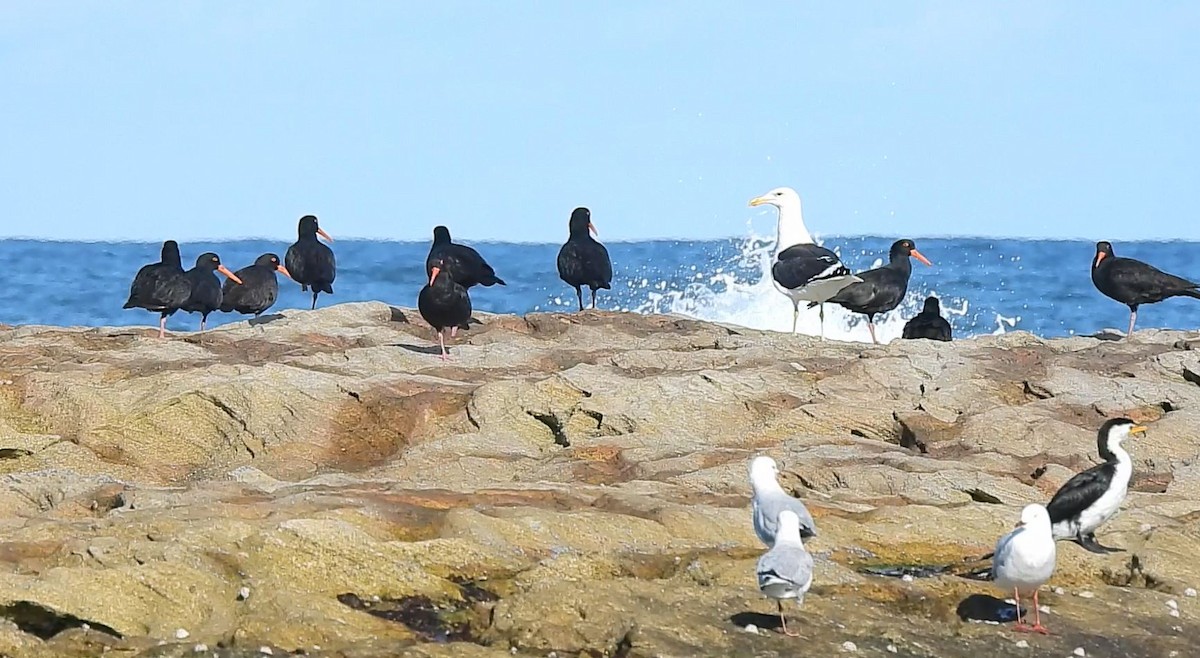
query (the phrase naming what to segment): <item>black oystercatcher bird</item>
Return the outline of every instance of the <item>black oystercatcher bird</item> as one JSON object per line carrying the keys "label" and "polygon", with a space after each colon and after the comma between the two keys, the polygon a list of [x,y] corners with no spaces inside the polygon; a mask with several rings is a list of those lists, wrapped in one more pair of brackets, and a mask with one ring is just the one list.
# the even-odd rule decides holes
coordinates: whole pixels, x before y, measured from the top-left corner
{"label": "black oystercatcher bird", "polygon": [[941,316],[939,300],[935,297],[930,296],[925,299],[923,310],[907,322],[903,328],[902,337],[906,339],[927,339],[948,342],[952,340],[952,331],[949,322]]}
{"label": "black oystercatcher bird", "polygon": [[496,276],[494,270],[474,248],[452,242],[448,227],[438,226],[433,229],[433,242],[426,261],[426,275],[431,276],[435,261],[441,261],[441,268],[447,271],[456,283],[467,289],[476,285],[488,287],[498,284],[506,285],[505,281]]}
{"label": "black oystercatcher bird", "polygon": [[220,308],[221,312],[236,312],[244,314],[253,314],[256,318],[275,303],[278,295],[278,285],[276,274],[278,272],[290,277],[290,271],[280,264],[278,255],[272,253],[265,253],[257,258],[253,264],[237,271],[234,275],[241,280],[240,286],[231,278],[225,282],[222,289],[223,297]]}
{"label": "black oystercatcher bird", "polygon": [[591,292],[591,308],[595,308],[596,290],[601,289],[611,289],[612,274],[612,265],[606,248],[589,234],[597,232],[590,220],[590,210],[580,206],[572,212],[569,222],[569,238],[560,250],[557,260],[557,267],[561,279],[576,289],[579,305],[579,311],[583,311],[582,290],[583,285],[589,287]]}
{"label": "black oystercatcher bird", "polygon": [[293,280],[301,284],[302,291],[312,290],[312,309],[315,309],[318,295],[322,292],[333,294],[332,284],[336,275],[336,267],[335,258],[331,248],[317,240],[318,234],[331,242],[333,239],[319,227],[317,218],[312,215],[306,215],[299,220],[297,242],[291,245],[286,253],[285,262],[286,268]]}
{"label": "black oystercatcher bird", "polygon": [[444,329],[451,328],[451,338],[456,336],[459,327],[466,328],[471,317],[472,309],[471,303],[467,290],[456,282],[441,260],[435,259],[432,263],[429,283],[420,290],[418,298],[418,308],[421,315],[437,333],[443,361],[448,358],[444,340]]}
{"label": "black oystercatcher bird", "polygon": [[[889,263],[881,267],[857,274],[863,281],[847,286],[828,301],[838,304],[851,311],[868,315],[868,326],[873,343],[878,344],[873,319],[875,315],[888,312],[896,308],[903,299],[907,291],[911,270],[910,256],[929,266],[933,264],[917,251],[912,240],[902,239],[895,242],[890,249]],[[817,302],[811,302],[809,308],[815,306]]]}
{"label": "black oystercatcher bird", "polygon": [[131,285],[129,296],[123,307],[127,309],[136,307],[160,313],[159,337],[164,338],[167,317],[175,312],[188,300],[190,287],[182,266],[178,244],[171,239],[163,243],[160,262],[146,265],[140,268]]}
{"label": "black oystercatcher bird", "polygon": [[207,252],[198,257],[195,267],[185,273],[189,286],[190,294],[186,302],[179,308],[184,311],[201,313],[200,330],[205,331],[207,317],[212,312],[220,309],[223,296],[221,281],[216,277],[215,272],[220,272],[233,282],[241,284],[241,279],[222,264],[217,253]]}
{"label": "black oystercatcher bird", "polygon": [[1105,295],[1128,306],[1130,310],[1130,321],[1126,338],[1132,337],[1139,305],[1159,302],[1171,297],[1184,296],[1200,299],[1200,286],[1183,278],[1169,274],[1139,260],[1115,256],[1111,243],[1107,241],[1099,241],[1096,246],[1096,254],[1091,267],[1091,277],[1096,288]]}
{"label": "black oystercatcher bird", "polygon": [[1106,421],[1099,430],[1097,440],[1098,453],[1105,462],[1075,475],[1057,491],[1047,506],[1055,539],[1071,539],[1090,552],[1107,553],[1123,550],[1104,546],[1098,543],[1094,533],[1103,524],[1115,516],[1125,498],[1132,473],[1132,461],[1130,455],[1121,447],[1121,442],[1133,435],[1144,433],[1147,429],[1126,418],[1117,418]]}
{"label": "black oystercatcher bird", "polygon": [[823,339],[824,303],[848,285],[861,281],[847,269],[833,251],[815,244],[804,223],[799,195],[791,187],[779,187],[749,201],[749,206],[772,205],[778,209],[776,260],[772,267],[772,275],[776,288],[789,297],[793,305],[793,334],[796,330],[801,300],[819,304],[820,334]]}

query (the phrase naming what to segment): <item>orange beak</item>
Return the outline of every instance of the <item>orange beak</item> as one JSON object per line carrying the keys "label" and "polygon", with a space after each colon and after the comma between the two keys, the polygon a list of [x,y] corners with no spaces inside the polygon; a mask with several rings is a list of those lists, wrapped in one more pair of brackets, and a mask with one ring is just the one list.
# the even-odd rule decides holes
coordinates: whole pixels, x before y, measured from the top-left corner
{"label": "orange beak", "polygon": [[1099,251],[1101,252],[1097,252],[1093,267],[1098,266],[1101,262],[1107,255],[1105,252]]}
{"label": "orange beak", "polygon": [[281,264],[276,266],[276,270],[286,276],[290,279],[292,278],[289,271]]}
{"label": "orange beak", "polygon": [[241,279],[223,265],[218,265],[217,271],[221,273],[231,280],[239,284],[243,283]]}
{"label": "orange beak", "polygon": [[594,226],[591,222],[589,222],[588,227],[590,232],[594,235],[598,237],[598,232]]}
{"label": "orange beak", "polygon": [[318,227],[317,231],[318,235],[323,237],[330,242],[334,241],[332,237],[322,229]]}
{"label": "orange beak", "polygon": [[911,256],[928,266],[932,266],[932,263],[918,251],[915,249],[911,249]]}
{"label": "orange beak", "polygon": [[431,273],[429,284],[430,286],[434,286],[434,282],[441,270],[442,269],[436,266],[432,268]]}

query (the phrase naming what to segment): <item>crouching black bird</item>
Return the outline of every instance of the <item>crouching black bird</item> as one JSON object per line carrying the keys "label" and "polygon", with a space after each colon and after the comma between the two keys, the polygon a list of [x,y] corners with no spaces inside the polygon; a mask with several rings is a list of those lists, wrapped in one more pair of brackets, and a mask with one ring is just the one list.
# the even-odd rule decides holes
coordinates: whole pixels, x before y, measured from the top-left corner
{"label": "crouching black bird", "polygon": [[426,261],[426,276],[432,276],[432,270],[436,261],[442,262],[441,268],[447,271],[455,282],[467,289],[477,285],[488,287],[498,284],[506,285],[505,281],[497,277],[494,270],[475,249],[469,246],[452,242],[448,227],[438,226],[433,229],[433,242]]}
{"label": "crouching black bird", "polygon": [[907,322],[903,328],[902,337],[906,339],[925,339],[949,342],[952,338],[952,332],[950,324],[941,315],[939,300],[935,297],[930,296],[925,299],[923,310]]}
{"label": "crouching black bird", "polygon": [[432,264],[429,283],[422,288],[418,297],[418,308],[421,315],[437,334],[443,360],[448,359],[444,338],[444,332],[448,327],[451,331],[451,338],[455,337],[459,328],[466,328],[471,317],[472,309],[471,302],[466,289],[455,281],[441,260],[435,259]]}
{"label": "crouching black bird", "polygon": [[131,285],[129,296],[123,308],[140,308],[160,313],[159,338],[164,338],[167,317],[176,312],[188,299],[190,292],[190,286],[182,266],[178,243],[172,240],[163,242],[161,253],[160,262],[146,265],[139,269]]}
{"label": "crouching black bird", "polygon": [[242,283],[241,279],[222,264],[217,254],[210,252],[198,256],[195,267],[185,273],[189,285],[190,293],[188,299],[180,308],[184,311],[201,313],[200,330],[205,331],[207,317],[212,312],[220,309],[223,296],[222,284],[214,272],[220,272],[232,282],[238,284]]}
{"label": "crouching black bird", "polygon": [[1126,417],[1106,421],[1098,431],[1097,444],[1099,455],[1105,462],[1075,475],[1058,490],[1047,506],[1056,540],[1070,539],[1093,553],[1108,553],[1121,550],[1103,546],[1097,542],[1094,534],[1097,528],[1115,516],[1125,498],[1132,473],[1132,462],[1130,456],[1121,446],[1121,442],[1132,435],[1144,433],[1146,429]]}
{"label": "crouching black bird", "polygon": [[597,232],[590,220],[590,210],[581,206],[573,211],[569,221],[569,238],[560,250],[557,260],[557,267],[561,279],[576,289],[579,305],[579,311],[583,311],[582,290],[583,285],[589,287],[591,292],[591,308],[595,308],[597,289],[610,289],[613,274],[611,261],[605,246],[588,234]]}
{"label": "crouching black bird", "polygon": [[[891,247],[889,255],[889,264],[856,275],[863,280],[845,287],[829,300],[851,311],[867,315],[868,319],[868,326],[873,343],[878,343],[873,320],[875,315],[893,310],[900,304],[906,294],[912,269],[909,257],[915,258],[928,266],[933,264],[916,250],[914,242],[908,239],[902,239],[895,242]],[[809,308],[816,306],[817,302],[811,302]]]}
{"label": "crouching black bird", "polygon": [[1160,270],[1139,260],[1115,256],[1111,243],[1107,241],[1099,241],[1096,246],[1096,252],[1091,268],[1091,277],[1096,288],[1105,295],[1128,306],[1131,311],[1127,338],[1132,336],[1139,305],[1160,302],[1170,297],[1185,296],[1200,299],[1200,285]]}
{"label": "crouching black bird", "polygon": [[331,242],[331,237],[319,227],[317,218],[312,215],[306,215],[299,220],[298,231],[298,240],[286,251],[285,264],[291,278],[300,284],[303,291],[312,290],[312,309],[315,309],[318,295],[322,292],[333,294],[332,284],[336,276],[336,263],[332,248],[318,241],[318,234]]}
{"label": "crouching black bird", "polygon": [[222,290],[223,296],[220,309],[223,312],[236,312],[244,314],[252,314],[257,317],[274,304],[278,296],[278,285],[276,274],[278,272],[290,277],[290,271],[280,264],[278,255],[271,253],[265,253],[257,258],[252,265],[238,270],[234,275],[241,280],[240,286],[231,278],[224,283]]}

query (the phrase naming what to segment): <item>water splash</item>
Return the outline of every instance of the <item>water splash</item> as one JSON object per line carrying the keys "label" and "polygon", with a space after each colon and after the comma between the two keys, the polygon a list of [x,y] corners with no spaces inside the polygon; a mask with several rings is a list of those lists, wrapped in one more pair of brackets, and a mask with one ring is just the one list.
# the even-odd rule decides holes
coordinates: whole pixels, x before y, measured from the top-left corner
{"label": "water splash", "polygon": [[[723,262],[711,260],[691,277],[671,277],[653,282],[645,276],[629,281],[630,292],[643,300],[629,309],[640,313],[675,313],[703,320],[734,324],[757,329],[791,332],[793,312],[791,302],[775,288],[771,275],[776,240],[756,233],[751,224],[747,236],[736,243],[735,254]],[[887,343],[901,336],[904,324],[921,310],[924,298],[933,292],[914,280],[905,298],[896,310],[876,317],[876,335],[881,343]],[[833,304],[825,304],[824,334],[827,339],[848,341],[871,342],[865,315],[853,313]],[[885,261],[876,252],[869,253],[864,250],[848,259],[835,246],[834,250],[855,272],[878,267]],[[955,326],[957,317],[972,324],[967,317],[969,302],[965,298],[941,297],[945,317]],[[796,332],[816,336],[821,332],[818,308],[808,309],[801,306]],[[1013,326],[1017,319],[997,315],[997,333],[1003,333],[1006,324]]]}

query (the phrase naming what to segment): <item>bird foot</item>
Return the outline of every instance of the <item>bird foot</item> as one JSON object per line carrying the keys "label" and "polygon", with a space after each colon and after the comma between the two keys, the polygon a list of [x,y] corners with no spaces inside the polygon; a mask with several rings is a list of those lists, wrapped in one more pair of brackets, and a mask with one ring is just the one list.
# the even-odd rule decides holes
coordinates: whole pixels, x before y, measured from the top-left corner
{"label": "bird foot", "polygon": [[1019,632],[1023,632],[1036,633],[1044,635],[1049,635],[1050,633],[1047,627],[1040,624],[1036,624],[1031,626],[1026,624],[1021,624],[1013,629]]}

